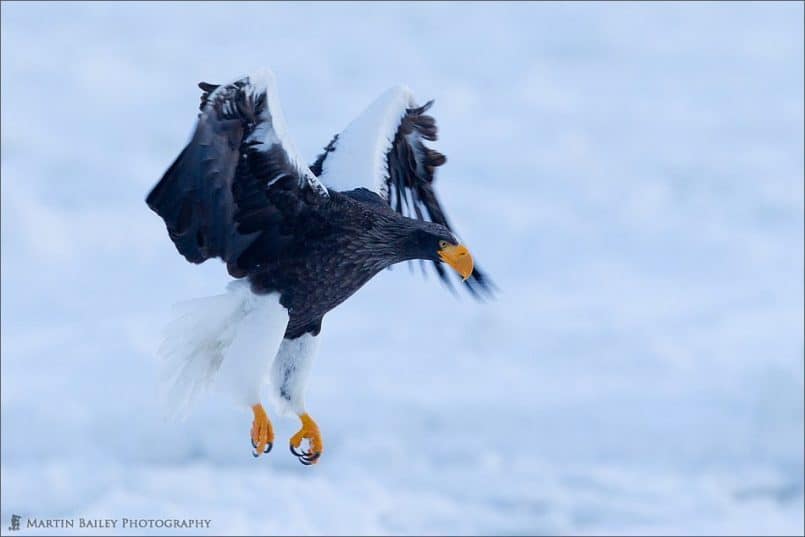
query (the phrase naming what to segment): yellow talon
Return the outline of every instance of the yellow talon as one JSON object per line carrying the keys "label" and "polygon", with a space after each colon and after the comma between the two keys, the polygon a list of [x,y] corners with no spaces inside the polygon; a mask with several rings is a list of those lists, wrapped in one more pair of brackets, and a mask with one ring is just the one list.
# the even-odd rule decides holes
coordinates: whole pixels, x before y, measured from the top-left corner
{"label": "yellow talon", "polygon": [[251,432],[251,438],[252,444],[255,450],[252,454],[258,458],[261,454],[270,452],[274,441],[274,434],[272,425],[262,405],[258,403],[252,406],[254,417]]}
{"label": "yellow talon", "polygon": [[[306,465],[315,464],[323,452],[323,445],[321,435],[318,427],[314,420],[306,413],[299,415],[303,427],[295,434],[291,437],[290,442],[291,452],[301,460],[299,461]],[[309,448],[308,452],[303,451],[299,452],[294,448],[299,448],[304,439],[308,440]]]}

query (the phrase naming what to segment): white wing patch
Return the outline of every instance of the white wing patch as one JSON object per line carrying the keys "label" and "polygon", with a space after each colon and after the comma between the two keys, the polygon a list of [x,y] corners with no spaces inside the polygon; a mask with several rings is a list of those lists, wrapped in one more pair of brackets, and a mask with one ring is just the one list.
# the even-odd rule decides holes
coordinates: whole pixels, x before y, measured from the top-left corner
{"label": "white wing patch", "polygon": [[387,200],[389,196],[387,181],[388,174],[387,161],[387,153],[391,148],[400,123],[408,108],[415,106],[412,93],[407,87],[397,86],[388,90],[377,99],[342,132],[338,136],[334,151],[328,154],[322,166],[322,172],[319,178],[328,187],[338,191],[344,191],[362,187],[374,191]]}
{"label": "white wing patch", "polygon": [[[249,142],[260,142],[264,151],[268,151],[277,144],[285,153],[291,166],[297,171],[301,181],[306,181],[308,185],[325,198],[329,196],[326,188],[316,177],[300,157],[289,135],[278,93],[275,77],[272,71],[268,69],[261,69],[247,76],[248,84],[244,89],[254,101],[264,93],[266,97],[266,104],[252,133],[244,141]],[[218,87],[210,96],[210,102],[214,99],[217,93],[226,87],[242,79]],[[269,185],[281,177],[277,176],[269,181]]]}

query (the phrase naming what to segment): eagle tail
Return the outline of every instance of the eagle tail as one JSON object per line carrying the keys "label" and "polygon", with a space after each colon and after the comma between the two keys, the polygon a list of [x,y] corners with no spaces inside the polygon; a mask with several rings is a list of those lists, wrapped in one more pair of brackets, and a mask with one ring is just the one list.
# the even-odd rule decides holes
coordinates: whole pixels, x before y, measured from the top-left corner
{"label": "eagle tail", "polygon": [[162,364],[160,390],[163,402],[171,415],[180,417],[185,415],[198,396],[215,384],[227,391],[240,404],[254,404],[259,397],[259,390],[265,380],[266,370],[281,342],[288,321],[287,312],[280,304],[276,295],[256,295],[250,291],[248,282],[240,280],[231,283],[224,294],[185,301],[175,306],[175,318],[165,328],[163,341],[158,351]]}
{"label": "eagle tail", "polygon": [[238,322],[243,315],[245,297],[242,292],[231,291],[224,294],[185,301],[174,306],[174,319],[165,327],[163,340],[158,352],[162,363],[161,380],[161,393],[166,404],[176,415],[184,415],[193,401],[211,385],[222,364],[227,348],[231,345]]}

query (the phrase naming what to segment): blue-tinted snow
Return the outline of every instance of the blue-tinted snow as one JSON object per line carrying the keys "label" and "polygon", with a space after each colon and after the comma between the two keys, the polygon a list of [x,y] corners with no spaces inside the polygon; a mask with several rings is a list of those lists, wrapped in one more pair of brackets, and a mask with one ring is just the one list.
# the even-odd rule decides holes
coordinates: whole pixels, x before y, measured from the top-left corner
{"label": "blue-tinted snow", "polygon": [[[803,519],[803,4],[301,4],[2,4],[2,532],[13,514],[46,517],[210,517],[214,533],[802,533]],[[283,447],[298,425],[294,419],[275,419],[279,445],[269,457],[253,460],[248,439],[251,416],[213,395],[183,424],[163,420],[155,399],[158,334],[175,301],[222,292],[227,281],[220,263],[190,266],[173,250],[161,221],[144,205],[144,196],[187,140],[197,110],[197,81],[221,82],[264,65],[274,70],[290,133],[299,151],[312,161],[323,145],[390,85],[407,84],[421,102],[432,97],[448,164],[439,171],[438,188],[461,235],[503,291],[495,303],[455,299],[436,282],[402,266],[382,274],[326,319],[307,399],[328,448],[319,466],[303,468]]]}

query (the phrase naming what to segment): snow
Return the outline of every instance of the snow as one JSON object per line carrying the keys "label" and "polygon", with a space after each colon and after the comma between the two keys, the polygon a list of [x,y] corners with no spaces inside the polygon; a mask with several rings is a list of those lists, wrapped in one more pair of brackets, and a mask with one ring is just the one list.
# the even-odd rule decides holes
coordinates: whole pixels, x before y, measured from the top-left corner
{"label": "snow", "polygon": [[[801,3],[601,4],[48,4],[2,3],[2,435],[0,529],[5,535],[12,514],[43,518],[210,518],[210,534],[612,533],[803,534],[803,7]],[[185,421],[165,420],[157,396],[159,336],[175,302],[222,293],[227,281],[222,264],[190,265],[177,255],[159,218],[147,209],[143,199],[186,141],[197,113],[198,81],[228,81],[260,65],[276,73],[290,138],[311,163],[330,138],[388,86],[405,82],[421,102],[433,98],[441,139],[434,145],[450,159],[439,171],[437,187],[463,239],[503,292],[489,304],[451,296],[437,281],[401,266],[382,274],[326,318],[305,404],[322,429],[326,452],[318,466],[305,468],[281,444],[299,428],[297,419],[273,416],[278,445],[267,457],[250,457],[250,414],[217,395],[207,396]]]}

